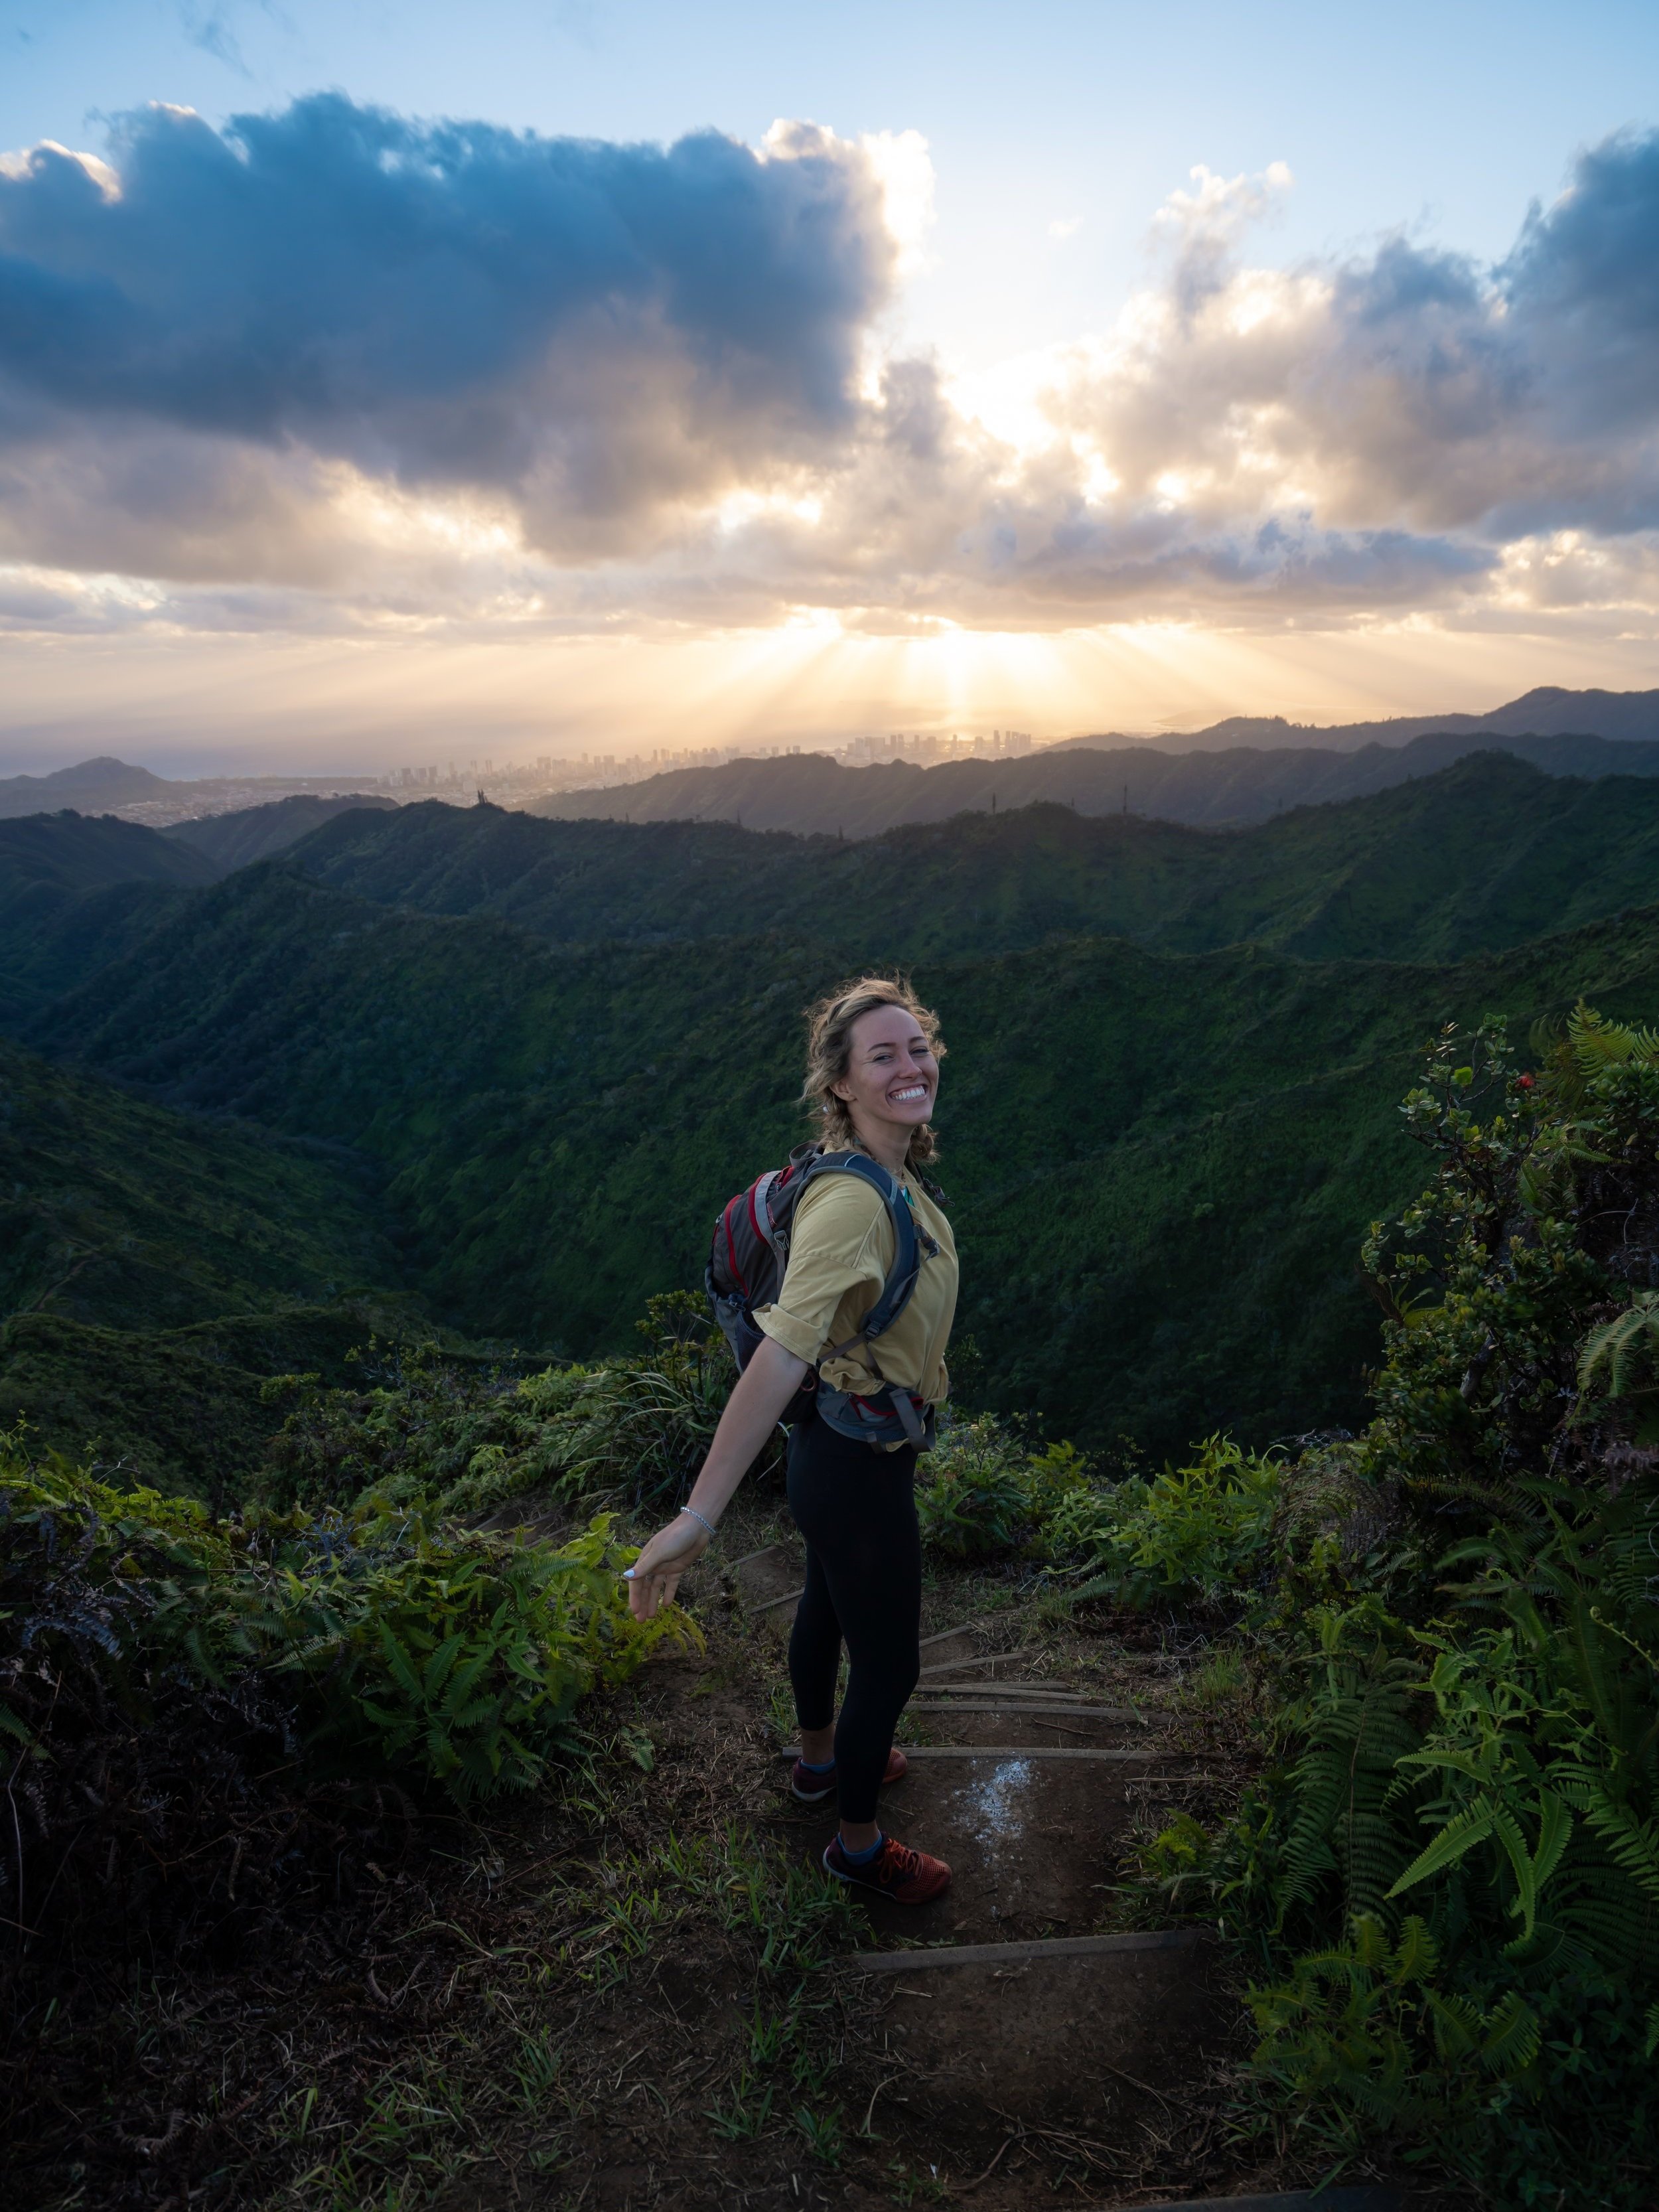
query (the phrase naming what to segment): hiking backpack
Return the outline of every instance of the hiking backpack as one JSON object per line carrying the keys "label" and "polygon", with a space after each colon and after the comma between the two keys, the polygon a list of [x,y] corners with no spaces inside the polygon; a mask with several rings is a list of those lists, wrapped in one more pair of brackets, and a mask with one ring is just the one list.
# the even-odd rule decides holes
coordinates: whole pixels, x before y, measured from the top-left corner
{"label": "hiking backpack", "polygon": [[[791,1230],[800,1197],[813,1182],[830,1174],[854,1176],[877,1191],[886,1207],[894,1237],[894,1258],[885,1284],[856,1335],[823,1352],[824,1360],[857,1352],[862,1364],[882,1375],[872,1340],[886,1333],[908,1303],[925,1259],[937,1255],[939,1246],[918,1224],[902,1182],[867,1155],[854,1152],[822,1152],[810,1142],[794,1150],[783,1169],[770,1170],[730,1200],[716,1220],[705,1281],[714,1314],[740,1371],[745,1369],[765,1335],[754,1321],[754,1310],[776,1301],[787,1271]],[[780,1417],[789,1425],[815,1414],[839,1432],[877,1446],[908,1441],[921,1451],[932,1447],[932,1423],[921,1396],[884,1381],[870,1395],[833,1389],[815,1368],[804,1382]]]}

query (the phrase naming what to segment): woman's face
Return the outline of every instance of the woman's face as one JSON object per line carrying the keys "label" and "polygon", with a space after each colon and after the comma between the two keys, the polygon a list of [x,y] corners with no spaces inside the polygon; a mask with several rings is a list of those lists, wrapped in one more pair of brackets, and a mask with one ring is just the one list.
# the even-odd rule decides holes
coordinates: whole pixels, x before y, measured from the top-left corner
{"label": "woman's face", "polygon": [[885,1006],[861,1015],[851,1028],[848,1072],[833,1090],[850,1107],[855,1124],[872,1133],[889,1133],[908,1143],[909,1133],[929,1120],[938,1090],[939,1065],[915,1017],[899,1006]]}

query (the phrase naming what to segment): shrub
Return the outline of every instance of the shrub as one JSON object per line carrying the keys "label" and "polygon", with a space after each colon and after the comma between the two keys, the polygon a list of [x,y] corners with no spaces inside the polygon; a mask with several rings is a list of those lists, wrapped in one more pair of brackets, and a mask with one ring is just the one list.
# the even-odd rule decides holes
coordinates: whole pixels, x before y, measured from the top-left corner
{"label": "shrub", "polygon": [[623,1680],[661,1636],[692,1632],[672,1611],[643,1630],[629,1614],[619,1571],[632,1554],[613,1543],[606,1518],[559,1551],[456,1531],[428,1514],[372,1500],[342,1513],[254,1511],[216,1521],[192,1502],[111,1489],[56,1455],[31,1462],[16,1434],[0,1440],[0,1729],[11,1746],[16,1827],[0,1837],[0,1886],[21,1905],[40,1893],[40,1870],[57,1851],[82,1870],[52,1892],[70,1917],[96,1863],[104,1869],[94,1898],[115,1902],[136,1882],[142,1910],[195,1913],[185,1892],[219,1881],[234,1899],[239,1867],[270,1875],[318,1805],[384,1785],[470,1800],[535,1782],[572,1741],[577,1701],[594,1687]]}
{"label": "shrub", "polygon": [[1659,1038],[1614,1027],[1580,1007],[1537,1075],[1519,1073],[1502,1023],[1486,1022],[1471,1040],[1448,1030],[1431,1052],[1426,1081],[1404,1102],[1406,1121],[1437,1163],[1433,1182],[1392,1231],[1373,1227],[1365,1260],[1390,1315],[1364,1461],[1373,1480],[1396,1482],[1407,1506],[1442,1533],[1457,1523],[1475,1530],[1524,1509],[1516,1485],[1540,1473],[1593,1486],[1606,1482],[1610,1449],[1628,1444],[1644,1409],[1638,1374],[1641,1292],[1659,1286]]}
{"label": "shrub", "polygon": [[924,1463],[928,1480],[917,1492],[918,1516],[925,1545],[949,1558],[963,1561],[1047,1555],[1049,1519],[1067,1498],[1087,1485],[1088,1476],[1081,1456],[1066,1443],[1035,1450],[1012,1430],[988,1415],[942,1421],[936,1449]]}
{"label": "shrub", "polygon": [[1442,1036],[1404,1113],[1436,1162],[1432,1182],[1393,1229],[1374,1228],[1366,1255],[1390,1313],[1372,1425],[1353,1444],[1282,1472],[1274,1603],[1257,1610],[1258,1653],[1279,1682],[1288,1755],[1247,1789],[1236,1816],[1214,1833],[1178,1819],[1146,1855],[1148,1880],[1223,1917],[1258,1959],[1256,2076],[1263,2092],[1322,2152],[1350,2154],[1385,2136],[1405,2156],[1450,2165],[1497,2204],[1652,2203],[1659,2146],[1645,2092],[1659,2021],[1659,1460],[1654,1443],[1653,1291],[1659,1283],[1659,1039],[1577,1010],[1560,1037],[1538,1036],[1539,1070],[1519,1071],[1500,1025]]}
{"label": "shrub", "polygon": [[330,1515],[283,1534],[260,1571],[247,1572],[227,1595],[264,1664],[294,1682],[307,1720],[307,1755],[319,1771],[392,1775],[440,1785],[459,1800],[535,1784],[555,1752],[572,1747],[574,1707],[590,1688],[625,1680],[662,1635],[684,1635],[684,1618],[670,1610],[643,1626],[629,1613],[619,1575],[634,1553],[612,1543],[608,1514],[559,1548],[454,1531],[426,1513],[389,1509],[374,1498],[345,1515]]}
{"label": "shrub", "polygon": [[371,1490],[394,1504],[423,1500],[449,1514],[481,1510],[520,1492],[556,1486],[564,1474],[556,1415],[580,1386],[582,1368],[555,1369],[527,1377],[453,1361],[432,1346],[386,1346],[373,1340],[352,1358],[362,1376],[360,1388],[323,1389],[314,1375],[280,1376],[264,1386],[267,1401],[293,1403],[279,1432],[268,1442],[256,1488],[262,1502],[282,1510],[298,1505],[315,1510],[349,1503]]}
{"label": "shrub", "polygon": [[[648,1345],[644,1357],[551,1368],[519,1378],[455,1366],[430,1352],[382,1357],[375,1346],[364,1358],[364,1390],[319,1389],[314,1377],[283,1377],[267,1387],[270,1396],[299,1389],[301,1399],[269,1447],[260,1495],[276,1505],[345,1503],[371,1491],[393,1503],[420,1502],[448,1515],[480,1515],[526,1492],[634,1505],[677,1497],[696,1475],[736,1376],[732,1361],[702,1302],[680,1292],[653,1299],[638,1328]],[[779,1462],[775,1446],[761,1462],[764,1473]]]}
{"label": "shrub", "polygon": [[1169,1601],[1214,1605],[1259,1584],[1270,1553],[1284,1472],[1279,1459],[1248,1453],[1231,1439],[1217,1436],[1206,1439],[1193,1463],[1147,1478],[1133,1474],[1111,1488],[1073,1488],[1055,1503],[1046,1533],[1052,1555],[1081,1578],[1069,1594],[1073,1604],[1103,1596],[1131,1607]]}
{"label": "shrub", "polygon": [[[637,1329],[647,1342],[646,1358],[610,1360],[585,1371],[554,1417],[568,1488],[572,1493],[618,1498],[635,1506],[679,1497],[696,1476],[736,1378],[735,1364],[702,1299],[678,1292],[652,1299]],[[771,1474],[782,1463],[775,1431],[756,1472]]]}

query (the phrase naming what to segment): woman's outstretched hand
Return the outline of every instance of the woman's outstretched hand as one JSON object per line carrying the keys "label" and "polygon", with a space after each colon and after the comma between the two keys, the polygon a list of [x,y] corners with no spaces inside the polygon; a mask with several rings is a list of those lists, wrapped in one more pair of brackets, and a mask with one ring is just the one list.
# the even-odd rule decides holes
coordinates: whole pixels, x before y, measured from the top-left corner
{"label": "woman's outstretched hand", "polygon": [[688,1514],[678,1516],[651,1537],[637,1557],[629,1583],[629,1602],[635,1619],[649,1621],[663,1606],[673,1601],[682,1576],[706,1551],[712,1538],[696,1519]]}
{"label": "woman's outstretched hand", "polygon": [[712,1539],[706,1522],[719,1518],[804,1377],[810,1372],[807,1364],[766,1337],[738,1381],[718,1423],[708,1456],[691,1492],[694,1504],[654,1534],[641,1551],[629,1580],[629,1607],[636,1620],[649,1620],[674,1597],[683,1574],[703,1554]]}

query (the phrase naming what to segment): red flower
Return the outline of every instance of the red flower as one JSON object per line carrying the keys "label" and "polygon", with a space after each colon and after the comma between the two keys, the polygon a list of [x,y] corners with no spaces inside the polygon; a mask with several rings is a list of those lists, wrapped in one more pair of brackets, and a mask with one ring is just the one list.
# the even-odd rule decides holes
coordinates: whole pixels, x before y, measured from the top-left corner
{"label": "red flower", "polygon": [[1523,1091],[1530,1091],[1534,1085],[1534,1078],[1530,1074],[1523,1073],[1517,1078],[1517,1087]]}

